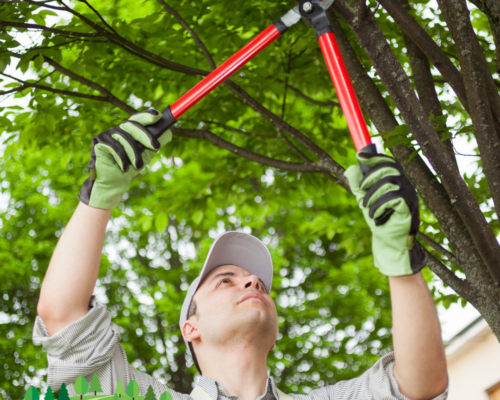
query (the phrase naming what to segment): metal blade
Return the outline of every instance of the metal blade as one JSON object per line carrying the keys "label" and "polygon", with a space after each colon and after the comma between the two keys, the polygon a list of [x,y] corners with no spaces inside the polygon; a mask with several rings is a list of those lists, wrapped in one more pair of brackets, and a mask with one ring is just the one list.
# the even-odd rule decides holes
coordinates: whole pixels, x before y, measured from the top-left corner
{"label": "metal blade", "polygon": [[334,0],[320,0],[320,6],[325,10],[327,9],[333,4]]}

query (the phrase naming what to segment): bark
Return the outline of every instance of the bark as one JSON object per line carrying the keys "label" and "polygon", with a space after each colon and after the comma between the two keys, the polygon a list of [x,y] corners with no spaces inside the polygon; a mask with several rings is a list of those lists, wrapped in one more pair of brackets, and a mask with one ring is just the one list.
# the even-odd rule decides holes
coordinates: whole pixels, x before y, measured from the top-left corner
{"label": "bark", "polygon": [[[498,94],[487,96],[483,94],[490,92],[491,82],[487,79],[487,75],[492,76],[485,68],[486,61],[471,24],[469,11],[464,0],[438,0],[438,4],[449,27],[457,48],[457,52],[463,73],[467,96],[470,104],[470,113],[474,126],[475,134],[483,163],[484,171],[495,205],[496,214],[500,217],[500,144],[496,132],[494,119],[491,110],[490,101],[495,102],[494,97],[498,98]],[[496,93],[496,86],[492,87]]]}
{"label": "bark", "polygon": [[[437,117],[443,115],[442,109],[435,86],[433,77],[428,59],[425,54],[403,30],[402,34],[406,45],[416,89],[421,104],[428,116],[432,114]],[[451,139],[443,141],[450,156],[455,162],[457,169],[458,167]],[[403,7],[409,8],[408,0],[399,0]],[[446,131],[440,130],[440,137]]]}
{"label": "bark", "polygon": [[485,13],[488,18],[490,25],[491,30],[495,45],[496,59],[496,64],[497,72],[500,73],[500,3],[496,0],[470,0],[472,3],[484,13]]}
{"label": "bark", "polygon": [[369,10],[365,10],[363,14],[359,14],[359,4],[350,7],[347,0],[339,0],[332,5],[335,9],[351,27],[356,35],[361,45],[370,58],[396,106],[420,145],[424,154],[433,166],[451,199],[454,206],[467,227],[494,283],[483,274],[481,281],[493,301],[497,303],[499,291],[500,273],[500,247],[493,232],[489,226],[472,194],[463,180],[434,130],[414,92],[412,85]]}

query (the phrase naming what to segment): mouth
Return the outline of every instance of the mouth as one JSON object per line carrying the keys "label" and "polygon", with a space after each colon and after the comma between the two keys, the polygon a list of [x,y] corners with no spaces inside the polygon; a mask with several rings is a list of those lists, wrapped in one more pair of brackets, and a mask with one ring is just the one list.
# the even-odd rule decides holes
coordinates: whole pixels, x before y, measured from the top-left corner
{"label": "mouth", "polygon": [[248,300],[255,299],[257,299],[263,302],[265,302],[263,298],[263,296],[258,293],[253,292],[246,295],[240,300],[238,304],[240,304]]}

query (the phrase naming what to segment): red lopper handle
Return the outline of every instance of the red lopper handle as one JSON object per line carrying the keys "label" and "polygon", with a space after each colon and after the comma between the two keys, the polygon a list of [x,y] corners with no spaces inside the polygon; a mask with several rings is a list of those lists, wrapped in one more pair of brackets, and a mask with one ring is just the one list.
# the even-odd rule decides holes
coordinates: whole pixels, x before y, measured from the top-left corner
{"label": "red lopper handle", "polygon": [[279,31],[274,25],[271,25],[263,31],[227,60],[174,103],[172,104],[170,108],[174,118],[177,119],[194,105],[227,79],[230,76],[282,34]]}
{"label": "red lopper handle", "polygon": [[371,144],[371,138],[354,90],[339,49],[333,33],[327,32],[319,37],[318,40],[340,102],[341,107],[346,119],[356,150],[359,151],[367,146]]}

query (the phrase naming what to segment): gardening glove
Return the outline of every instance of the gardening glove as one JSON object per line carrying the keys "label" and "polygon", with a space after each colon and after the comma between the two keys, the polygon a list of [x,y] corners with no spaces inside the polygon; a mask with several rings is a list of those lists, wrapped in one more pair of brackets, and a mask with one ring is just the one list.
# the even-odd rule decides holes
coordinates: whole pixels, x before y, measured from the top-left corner
{"label": "gardening glove", "polygon": [[427,258],[422,248],[418,242],[414,242],[414,238],[418,231],[420,222],[419,213],[419,200],[414,187],[404,175],[402,167],[394,158],[376,153],[358,152],[357,157],[359,163],[367,167],[364,175],[359,165],[349,166],[345,173],[352,191],[372,232],[372,246],[375,266],[385,275],[390,276],[410,275],[419,272],[426,264]]}
{"label": "gardening glove", "polygon": [[89,170],[90,176],[86,179],[78,196],[82,202],[92,207],[104,209],[112,209],[119,204],[131,180],[147,165],[162,146],[171,141],[172,135],[170,130],[165,131],[160,137],[156,138],[143,126],[155,124],[163,116],[158,111],[151,109],[134,114],[119,126],[111,128],[94,137],[92,141],[91,159],[89,163]]}

